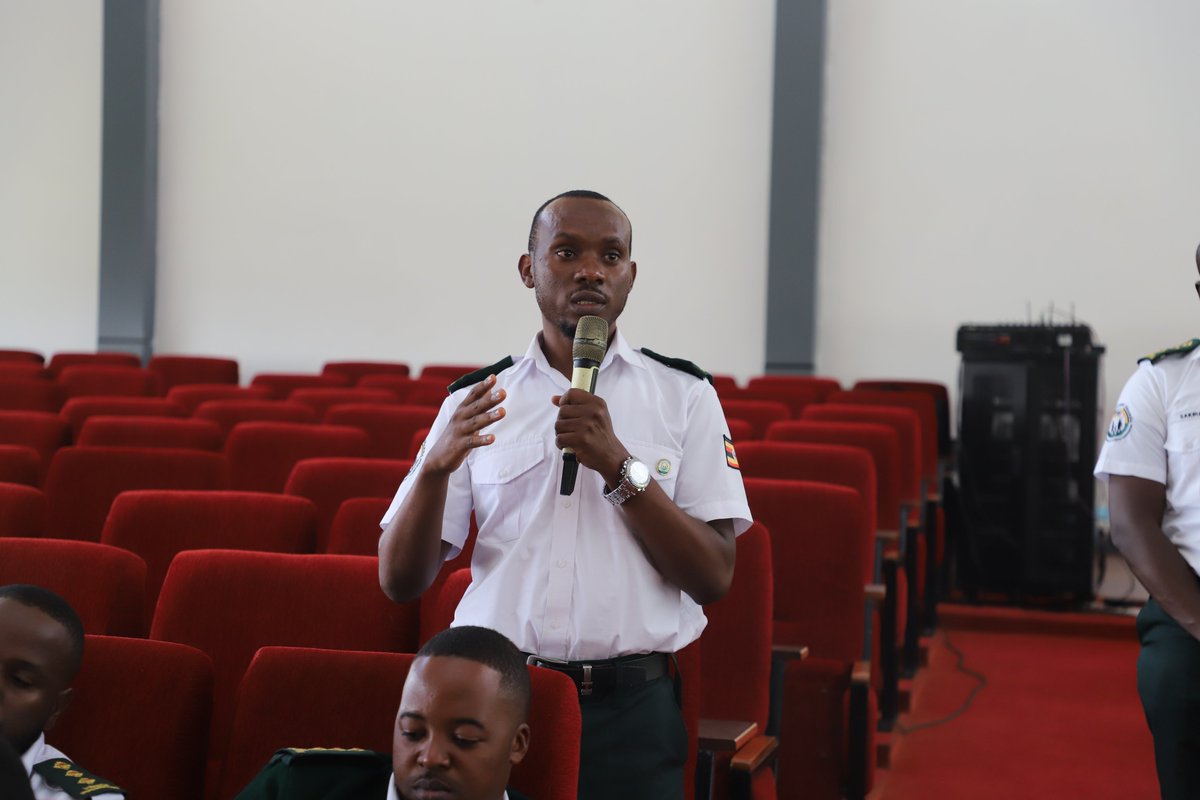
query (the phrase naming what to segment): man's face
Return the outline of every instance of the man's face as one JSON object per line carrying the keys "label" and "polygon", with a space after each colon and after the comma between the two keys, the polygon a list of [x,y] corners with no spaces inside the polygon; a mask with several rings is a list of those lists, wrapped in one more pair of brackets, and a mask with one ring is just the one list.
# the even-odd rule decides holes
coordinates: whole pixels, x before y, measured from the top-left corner
{"label": "man's face", "polygon": [[543,332],[547,336],[557,333],[573,339],[579,318],[586,315],[602,316],[612,327],[621,313],[636,276],[636,264],[630,254],[631,228],[624,214],[611,203],[594,199],[569,197],[558,199],[544,209],[537,224],[534,253],[521,256],[519,270],[525,286],[533,288],[543,317]]}
{"label": "man's face", "polygon": [[480,663],[460,658],[434,656],[415,660],[404,687],[393,739],[393,765],[395,785],[406,800],[499,800],[506,788],[511,767],[523,758],[528,746],[528,728],[513,700],[501,694],[501,674]]}
{"label": "man's face", "polygon": [[19,754],[24,753],[53,721],[65,706],[70,690],[72,655],[70,635],[62,625],[38,609],[5,598],[0,600],[0,736],[6,739]]}

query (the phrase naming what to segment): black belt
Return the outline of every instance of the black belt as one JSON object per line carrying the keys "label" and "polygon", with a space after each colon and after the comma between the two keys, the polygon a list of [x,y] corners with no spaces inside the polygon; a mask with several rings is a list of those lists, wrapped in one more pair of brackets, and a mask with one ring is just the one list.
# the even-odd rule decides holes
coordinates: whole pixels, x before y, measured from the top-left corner
{"label": "black belt", "polygon": [[527,654],[527,664],[551,669],[565,674],[575,682],[581,696],[585,697],[610,693],[614,690],[633,688],[667,675],[669,655],[661,653],[635,655],[592,661],[566,661]]}

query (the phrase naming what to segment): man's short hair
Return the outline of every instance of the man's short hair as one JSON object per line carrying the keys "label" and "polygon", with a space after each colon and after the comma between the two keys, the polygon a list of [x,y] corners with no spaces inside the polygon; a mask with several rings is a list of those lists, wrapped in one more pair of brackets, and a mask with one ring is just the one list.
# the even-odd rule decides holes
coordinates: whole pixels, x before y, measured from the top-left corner
{"label": "man's short hair", "polygon": [[495,670],[501,677],[500,690],[509,696],[521,713],[522,721],[528,717],[532,692],[525,656],[507,637],[492,629],[476,626],[460,626],[447,629],[435,635],[417,652],[416,658],[424,658],[437,656],[462,658],[476,662]]}
{"label": "man's short hair", "polygon": [[[607,202],[612,205],[625,216],[628,223],[628,215],[608,197],[598,192],[584,189],[576,189],[563,192],[547,200],[536,210],[532,221],[528,239],[528,252],[532,255],[536,246],[536,236],[537,228],[542,212],[552,203],[563,198],[579,198],[597,200]],[[630,249],[632,249],[632,226],[630,221]]]}
{"label": "man's short hair", "polygon": [[68,633],[71,644],[72,663],[70,673],[73,678],[81,664],[84,646],[84,628],[79,616],[67,601],[54,592],[41,586],[26,584],[9,584],[0,586],[0,600],[9,599],[28,607],[36,608],[63,626]]}

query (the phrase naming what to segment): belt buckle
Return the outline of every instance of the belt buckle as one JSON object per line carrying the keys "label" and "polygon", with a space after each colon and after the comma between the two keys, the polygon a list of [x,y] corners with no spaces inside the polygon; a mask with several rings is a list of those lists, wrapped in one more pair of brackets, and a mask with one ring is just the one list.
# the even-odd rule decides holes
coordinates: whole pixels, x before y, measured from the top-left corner
{"label": "belt buckle", "polygon": [[527,657],[526,664],[530,666],[540,666],[540,663],[551,664],[561,667],[569,667],[569,662],[565,660],[539,656],[535,654],[531,654]]}
{"label": "belt buckle", "polygon": [[592,673],[592,665],[588,664],[582,665],[583,674],[583,678],[580,684],[580,692],[581,696],[590,696],[593,690]]}

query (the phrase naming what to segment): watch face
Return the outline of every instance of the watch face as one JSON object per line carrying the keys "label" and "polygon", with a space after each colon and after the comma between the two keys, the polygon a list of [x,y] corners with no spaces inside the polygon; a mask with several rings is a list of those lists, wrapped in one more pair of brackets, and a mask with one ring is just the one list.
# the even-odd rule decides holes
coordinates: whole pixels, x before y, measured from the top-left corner
{"label": "watch face", "polygon": [[630,464],[627,472],[627,476],[631,483],[638,488],[645,488],[648,484],[650,480],[650,472],[648,467],[640,461],[635,460]]}

